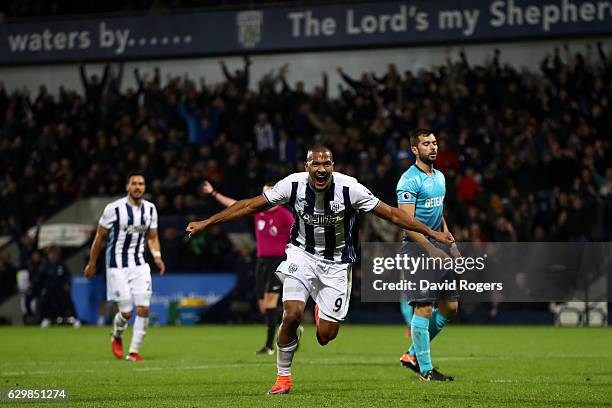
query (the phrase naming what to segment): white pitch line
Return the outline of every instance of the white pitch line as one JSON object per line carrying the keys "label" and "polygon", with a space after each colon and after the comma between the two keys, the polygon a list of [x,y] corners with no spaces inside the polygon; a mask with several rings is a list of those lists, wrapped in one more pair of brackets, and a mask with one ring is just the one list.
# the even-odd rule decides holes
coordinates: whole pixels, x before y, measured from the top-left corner
{"label": "white pitch line", "polygon": [[[50,360],[48,361],[43,360],[39,361],[28,361],[24,362],[19,360],[18,364],[22,366],[32,365],[36,366],[43,365],[51,365],[66,364],[68,365],[73,364],[82,365],[83,361],[73,360],[60,360],[54,361]],[[98,360],[88,361],[88,364],[110,364],[115,362],[111,360],[106,359],[104,360]],[[2,366],[11,366],[16,364],[13,362],[4,362],[0,364]]]}
{"label": "white pitch line", "polygon": [[[174,369],[182,371],[185,370],[203,370],[212,369],[235,368],[244,368],[246,364],[239,364],[233,363],[231,364],[210,364],[206,365],[186,366],[159,367],[138,367],[133,369],[136,371],[151,371],[170,370]],[[269,366],[273,365],[273,362],[267,363],[263,363],[250,364],[246,365],[249,367],[264,366]]]}
{"label": "white pitch line", "polygon": [[[135,367],[133,362],[131,367],[127,368],[128,363],[123,367],[139,372],[169,370],[208,370],[251,367],[269,366],[274,365],[274,361],[266,362],[257,362],[247,361],[243,363],[218,363],[198,365],[181,365],[181,363],[175,364],[168,366],[143,366]],[[397,361],[386,358],[368,359],[349,359],[336,358],[336,359],[298,361],[297,365],[310,365],[333,366],[352,365],[356,364],[367,365],[394,365]],[[62,368],[57,370],[15,371],[4,371],[0,373],[3,376],[10,376],[45,375],[61,373],[99,373],[100,369],[74,369]],[[504,360],[517,357],[516,352],[511,356],[496,356],[439,357],[434,360],[444,362],[447,361],[463,361]],[[612,356],[608,355],[599,355],[572,354],[563,356],[557,355],[554,357],[561,358],[608,358]],[[96,361],[95,364],[115,364],[118,362],[105,360],[103,361]],[[515,380],[491,380],[491,382],[515,382]],[[84,364],[81,360],[78,364]]]}
{"label": "white pitch line", "polygon": [[62,371],[54,370],[56,371],[50,370],[26,371],[2,372],[1,375],[4,376],[20,376],[25,375],[23,376],[34,375],[45,375],[62,373],[100,373],[100,370],[84,369],[79,370],[60,370]]}
{"label": "white pitch line", "polygon": [[[247,362],[243,364],[237,363],[224,364],[224,363],[215,364],[195,365],[150,366],[138,367],[130,367],[134,371],[143,372],[150,371],[173,370],[208,370],[234,368],[254,367],[263,366],[273,366],[274,361],[257,363]],[[394,365],[396,361],[387,359],[382,360],[362,359],[358,360],[334,359],[336,360],[306,361],[302,361],[297,364],[304,365],[338,366],[354,364],[373,365],[379,365],[383,364]],[[69,369],[63,368],[59,370],[15,371],[1,372],[1,376],[10,376],[45,375],[61,373],[71,374],[92,373],[99,373],[101,370],[87,369]],[[475,360],[475,357],[463,358],[457,357],[451,359],[460,361],[467,360]],[[440,361],[447,361],[447,358],[439,358]]]}

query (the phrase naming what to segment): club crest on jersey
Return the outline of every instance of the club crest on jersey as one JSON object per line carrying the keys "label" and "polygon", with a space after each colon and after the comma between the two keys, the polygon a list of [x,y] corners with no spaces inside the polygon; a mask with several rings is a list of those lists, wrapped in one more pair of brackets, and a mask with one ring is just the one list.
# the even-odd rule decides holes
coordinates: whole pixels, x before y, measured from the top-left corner
{"label": "club crest on jersey", "polygon": [[266,222],[265,220],[258,220],[257,224],[257,228],[260,232],[261,231],[265,228]]}
{"label": "club crest on jersey", "polygon": [[289,273],[295,273],[298,269],[298,265],[293,263],[289,265],[288,269]]}
{"label": "club crest on jersey", "polygon": [[331,202],[330,203],[330,207],[331,211],[335,212],[339,212],[342,208],[342,203],[334,201],[333,201]]}

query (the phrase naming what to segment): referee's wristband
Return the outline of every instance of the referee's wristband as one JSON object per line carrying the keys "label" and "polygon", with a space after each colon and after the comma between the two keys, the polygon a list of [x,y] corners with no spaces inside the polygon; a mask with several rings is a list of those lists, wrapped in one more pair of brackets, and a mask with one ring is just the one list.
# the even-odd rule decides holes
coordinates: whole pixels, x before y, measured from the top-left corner
{"label": "referee's wristband", "polygon": [[161,257],[161,252],[159,251],[151,251],[151,253],[154,258]]}

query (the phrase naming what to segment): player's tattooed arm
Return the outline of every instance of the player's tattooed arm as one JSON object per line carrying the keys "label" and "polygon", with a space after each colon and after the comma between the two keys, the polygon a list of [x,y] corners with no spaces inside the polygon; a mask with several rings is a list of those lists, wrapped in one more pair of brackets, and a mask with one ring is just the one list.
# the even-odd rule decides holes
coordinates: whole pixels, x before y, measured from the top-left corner
{"label": "player's tattooed arm", "polygon": [[190,237],[198,234],[214,224],[228,222],[240,219],[256,213],[264,211],[272,207],[270,205],[263,195],[261,195],[256,197],[238,201],[231,206],[207,219],[202,221],[195,221],[189,223],[186,229]]}
{"label": "player's tattooed arm", "polygon": [[380,202],[372,212],[379,217],[389,221],[403,229],[419,232],[423,234],[428,235],[440,242],[447,244],[449,244],[453,242],[451,234],[435,231],[425,225],[412,216],[396,208],[390,206],[382,202]]}
{"label": "player's tattooed arm", "polygon": [[96,272],[96,263],[102,247],[102,245],[108,233],[109,229],[103,227],[98,224],[95,237],[90,250],[90,255],[89,260],[84,270],[84,276],[88,279],[92,278]]}

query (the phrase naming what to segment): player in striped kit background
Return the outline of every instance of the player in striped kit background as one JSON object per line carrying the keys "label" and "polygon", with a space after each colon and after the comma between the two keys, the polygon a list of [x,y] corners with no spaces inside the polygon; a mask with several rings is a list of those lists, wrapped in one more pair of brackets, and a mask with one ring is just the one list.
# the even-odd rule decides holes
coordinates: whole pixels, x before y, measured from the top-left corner
{"label": "player in striped kit background", "polygon": [[126,186],[127,196],[110,203],[106,206],[100,219],[90,253],[90,258],[84,272],[86,279],[95,276],[96,262],[101,250],[103,241],[107,238],[106,258],[107,278],[107,299],[118,304],[119,310],[113,320],[112,343],[112,352],[118,359],[123,357],[122,337],[132,315],[133,306],[136,305],[137,313],[134,324],[134,330],[127,360],[132,361],[142,361],[139,350],[147,330],[149,308],[152,291],[150,266],[146,262],[144,256],[145,241],[162,276],[165,271],[165,265],[162,259],[158,234],[158,217],[155,205],[143,198],[146,187],[144,175],[137,172],[128,174]]}

